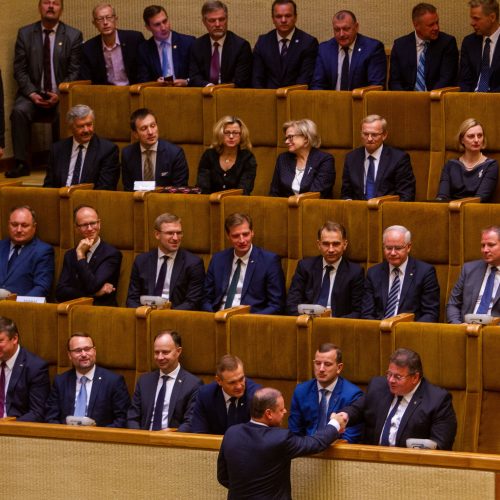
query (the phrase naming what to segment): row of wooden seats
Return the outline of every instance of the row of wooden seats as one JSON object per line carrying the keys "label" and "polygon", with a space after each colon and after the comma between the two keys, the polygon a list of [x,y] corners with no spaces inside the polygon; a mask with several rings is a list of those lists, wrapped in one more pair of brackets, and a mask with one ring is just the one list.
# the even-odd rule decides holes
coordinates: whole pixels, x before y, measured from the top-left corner
{"label": "row of wooden seats", "polygon": [[314,353],[318,345],[324,342],[333,342],[342,348],[344,356],[344,376],[364,389],[371,378],[385,373],[390,354],[395,348],[404,347],[418,351],[422,357],[425,375],[431,382],[444,387],[452,393],[458,421],[458,431],[454,450],[500,453],[500,432],[496,419],[500,402],[500,380],[497,361],[500,354],[500,327],[491,327],[414,323],[411,315],[402,315],[383,322],[345,319],[250,315],[246,306],[216,313],[165,310],[109,308],[72,303],[56,304],[32,304],[1,301],[0,315],[10,317],[18,324],[22,345],[46,359],[51,367],[51,374],[64,371],[70,367],[65,344],[71,332],[86,331],[92,334],[97,347],[97,362],[124,375],[131,393],[138,376],[155,368],[152,356],[153,337],[161,330],[174,329],[181,333],[183,341],[182,363],[185,368],[208,382],[212,380],[217,358],[229,351],[244,360],[246,375],[263,384],[278,387],[289,403],[296,384],[311,377]]}
{"label": "row of wooden seats", "polygon": [[[459,126],[465,118],[474,117],[484,124],[488,139],[488,151],[492,157],[500,159],[500,134],[497,130],[497,110],[500,100],[499,94],[460,93],[456,87],[427,92],[381,92],[378,87],[369,87],[352,91],[307,91],[304,86],[288,87],[276,90],[234,89],[227,85],[203,88],[171,88],[145,84],[128,87],[94,86],[81,82],[61,84],[61,108],[63,112],[75,104],[87,104],[96,111],[96,132],[124,146],[132,141],[129,123],[130,112],[141,107],[151,108],[158,116],[161,137],[184,147],[190,168],[189,185],[195,185],[199,158],[211,141],[213,124],[225,114],[240,116],[249,127],[258,167],[253,195],[267,195],[274,170],[276,156],[286,150],[283,140],[282,125],[287,120],[308,117],[317,122],[322,140],[322,148],[335,156],[337,176],[333,196],[339,198],[345,153],[360,145],[360,119],[369,114],[379,114],[387,118],[389,134],[387,143],[410,153],[417,184],[416,201],[423,201],[436,198],[442,166],[449,158],[458,156],[455,139]],[[500,183],[493,201],[500,202]],[[62,130],[63,137],[69,131]]]}

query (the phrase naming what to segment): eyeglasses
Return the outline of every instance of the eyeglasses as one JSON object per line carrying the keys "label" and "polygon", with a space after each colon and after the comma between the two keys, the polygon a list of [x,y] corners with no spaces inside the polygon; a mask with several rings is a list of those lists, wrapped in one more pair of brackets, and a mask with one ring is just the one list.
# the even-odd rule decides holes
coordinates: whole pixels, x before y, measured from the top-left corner
{"label": "eyeglasses", "polygon": [[98,221],[93,221],[85,223],[77,224],[76,225],[77,228],[81,229],[85,228],[89,228],[94,229],[100,222],[100,220],[96,220]]}
{"label": "eyeglasses", "polygon": [[389,371],[388,370],[385,374],[385,376],[389,381],[392,377],[395,381],[399,382],[413,375],[414,374],[402,375],[396,374]]}
{"label": "eyeglasses", "polygon": [[399,252],[405,249],[408,245],[409,244],[404,244],[406,245],[398,246],[388,246],[384,245],[384,250],[388,251],[389,252],[396,251],[394,252]]}
{"label": "eyeglasses", "polygon": [[239,136],[241,135],[241,131],[225,131],[222,133],[226,136]]}
{"label": "eyeglasses", "polygon": [[288,142],[293,141],[295,137],[300,137],[303,135],[301,134],[290,134],[286,136],[285,135],[284,142]]}
{"label": "eyeglasses", "polygon": [[175,235],[179,237],[182,237],[183,235],[183,231],[157,231],[160,233],[170,237]]}
{"label": "eyeglasses", "polygon": [[361,133],[362,137],[367,138],[371,137],[374,139],[376,139],[384,134],[385,133],[369,133],[363,132]]}
{"label": "eyeglasses", "polygon": [[110,16],[105,16],[94,18],[94,21],[99,24],[101,24],[105,22],[105,21],[110,22],[114,20],[116,16],[114,15],[108,15]]}
{"label": "eyeglasses", "polygon": [[93,348],[94,350],[95,346],[88,346],[84,347],[72,349],[69,349],[69,352],[76,354],[89,353]]}

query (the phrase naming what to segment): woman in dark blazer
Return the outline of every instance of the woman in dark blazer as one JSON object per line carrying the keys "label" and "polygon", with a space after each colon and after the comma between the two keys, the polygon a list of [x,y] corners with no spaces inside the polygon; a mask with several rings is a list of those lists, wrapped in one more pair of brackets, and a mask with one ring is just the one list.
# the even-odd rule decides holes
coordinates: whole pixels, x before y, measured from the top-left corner
{"label": "woman in dark blazer", "polygon": [[315,122],[307,119],[286,122],[283,126],[283,131],[285,135],[285,143],[288,148],[288,152],[282,153],[278,156],[270,189],[270,195],[285,197],[307,192],[320,192],[322,198],[331,198],[336,173],[333,155],[318,150],[321,143]]}
{"label": "woman in dark blazer", "polygon": [[240,118],[233,116],[224,116],[214,125],[212,145],[203,154],[200,160],[198,169],[197,184],[204,194],[230,189],[243,189],[245,195],[249,195],[253,189],[257,166],[255,157],[251,151],[251,144],[248,129]]}
{"label": "woman in dark blazer", "polygon": [[486,157],[482,152],[486,146],[486,138],[483,127],[476,119],[469,118],[461,124],[457,137],[458,150],[463,154],[457,159],[451,159],[443,167],[438,191],[437,200],[444,201],[469,197],[480,197],[482,202],[489,202],[496,189],[498,177],[498,164],[496,160]]}

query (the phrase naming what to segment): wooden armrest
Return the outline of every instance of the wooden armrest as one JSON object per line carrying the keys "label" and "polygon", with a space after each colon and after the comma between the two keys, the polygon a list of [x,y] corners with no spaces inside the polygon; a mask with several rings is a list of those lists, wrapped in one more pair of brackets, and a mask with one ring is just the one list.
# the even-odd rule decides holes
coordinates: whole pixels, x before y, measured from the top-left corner
{"label": "wooden armrest", "polygon": [[378,209],[380,205],[386,202],[391,201],[399,201],[400,197],[397,195],[385,195],[387,196],[383,196],[367,200],[368,209]]}
{"label": "wooden armrest", "polygon": [[453,92],[460,92],[460,87],[446,87],[439,89],[435,89],[430,92],[430,99],[433,100],[441,100],[443,95],[446,93]]}
{"label": "wooden armrest", "polygon": [[379,85],[372,85],[370,86],[363,87],[357,88],[352,90],[352,98],[358,100],[363,99],[366,93],[372,91],[381,91],[383,90],[383,86]]}
{"label": "wooden armrest", "polygon": [[306,90],[308,89],[308,85],[302,84],[296,84],[298,85],[294,85],[283,87],[276,89],[276,96],[279,98],[283,98],[287,97],[290,92],[297,90]]}
{"label": "wooden armrest", "polygon": [[224,198],[230,196],[243,195],[243,189],[229,189],[229,190],[214,192],[209,195],[209,199],[210,203],[215,203],[219,202]]}
{"label": "wooden armrest", "polygon": [[250,306],[244,305],[239,305],[241,306],[236,306],[216,312],[214,318],[216,322],[226,322],[232,315],[239,314],[250,314]]}
{"label": "wooden armrest", "polygon": [[76,80],[74,81],[68,82],[64,82],[60,83],[58,88],[59,88],[60,93],[69,93],[72,87],[79,85],[91,85],[93,81],[89,80]]}
{"label": "wooden armrest", "polygon": [[320,193],[318,192],[309,192],[307,193],[302,193],[297,195],[293,195],[288,198],[288,206],[298,206],[303,200],[308,199],[319,199],[320,197]]}

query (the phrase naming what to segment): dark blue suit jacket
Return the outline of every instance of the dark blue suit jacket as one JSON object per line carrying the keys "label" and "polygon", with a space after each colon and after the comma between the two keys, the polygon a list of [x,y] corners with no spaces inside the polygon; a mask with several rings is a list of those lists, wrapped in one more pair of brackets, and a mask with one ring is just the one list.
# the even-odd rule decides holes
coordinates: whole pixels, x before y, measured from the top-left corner
{"label": "dark blue suit jacket", "polygon": [[[188,186],[189,169],[183,149],[163,139],[159,139],[157,149],[155,171],[155,178],[156,186]],[[123,186],[125,191],[133,191],[134,185],[134,181],[138,181],[142,180],[142,163],[140,143],[136,142],[126,147],[122,150],[122,178]]]}
{"label": "dark blue suit jacket", "polygon": [[[451,450],[456,435],[457,423],[450,393],[444,389],[433,385],[423,378],[420,385],[414,394],[401,420],[396,437],[396,447],[406,447],[407,438],[431,439],[437,443],[438,449]],[[362,442],[371,445],[379,445],[382,430],[394,397],[390,390],[385,377],[375,377],[370,382],[366,394],[358,399],[350,406],[341,410],[349,414],[348,426],[364,422],[364,436]]]}
{"label": "dark blue suit jacket", "polygon": [[[139,46],[138,63],[138,83],[155,81],[162,76],[161,60],[160,59],[157,46],[153,36],[149,40],[145,41]],[[189,64],[191,48],[196,37],[171,31],[172,54],[175,77],[177,79],[187,79],[189,74]]]}
{"label": "dark blue suit jacket", "polygon": [[[250,87],[251,83],[252,59],[252,52],[249,42],[238,36],[231,31],[227,31],[222,51],[220,70],[221,78],[221,83],[234,83],[236,87]],[[205,34],[194,41],[191,52],[189,72],[190,86],[203,87],[209,83],[210,70],[210,66],[212,54],[211,44],[209,35]]]}
{"label": "dark blue suit jacket", "polygon": [[[364,283],[364,272],[360,265],[349,261],[344,256],[335,274],[335,280],[332,288],[331,301],[332,317],[360,318]],[[322,256],[303,258],[298,264],[287,296],[286,313],[290,315],[298,315],[298,304],[317,304],[320,295],[323,271],[323,261]]]}
{"label": "dark blue suit jacket", "polygon": [[[95,420],[97,426],[104,427],[125,427],[127,413],[130,403],[130,397],[123,376],[118,375],[111,371],[96,365],[94,377],[86,416]],[[56,376],[46,405],[46,422],[51,423],[66,424],[66,416],[74,414],[76,391],[76,369],[71,369]]]}
{"label": "dark blue suit jacket", "polygon": [[[201,380],[187,371],[181,368],[176,379],[170,398],[168,410],[168,428],[177,428],[183,425],[189,427],[192,410],[199,389],[203,384]],[[127,414],[127,428],[149,430],[151,425],[154,410],[156,393],[160,371],[156,370],[140,377],[137,383],[130,407]]]}
{"label": "dark blue suit jacket", "polygon": [[6,412],[7,416],[16,417],[18,421],[35,422],[44,422],[44,415],[45,403],[50,391],[50,382],[47,363],[43,360],[20,346],[20,351],[13,368],[6,394]]}
{"label": "dark blue suit jacket", "polygon": [[[390,195],[400,195],[400,201],[414,201],[415,197],[416,183],[412,168],[410,157],[406,152],[386,145],[384,145],[382,151],[375,180],[376,188],[375,197]],[[365,147],[359,147],[347,154],[344,161],[344,165],[341,192],[341,199],[365,200],[364,185],[365,170],[364,166],[365,156]]]}
{"label": "dark blue suit jacket", "polygon": [[[381,85],[385,87],[387,71],[387,62],[384,47],[380,41],[358,34],[354,46],[349,68],[349,90],[370,85]],[[335,90],[338,76],[338,53],[339,47],[335,37],[319,45],[319,50],[311,86],[311,90]]]}
{"label": "dark blue suit jacket", "polygon": [[[331,198],[336,175],[335,166],[335,161],[332,155],[316,148],[312,148],[307,159],[307,162],[300,186],[300,193],[311,192],[320,192],[321,198]],[[291,188],[296,172],[296,155],[289,152],[284,152],[279,155],[277,159],[274,173],[270,188],[270,195],[275,196],[288,197],[295,194]]]}
{"label": "dark blue suit jacket", "polygon": [[[278,314],[283,310],[285,301],[285,282],[279,256],[263,249],[253,246],[245,275],[241,297],[241,305],[251,305],[250,313],[267,314]],[[219,310],[222,301],[229,285],[229,280],[231,273],[234,255],[234,249],[230,248],[212,255],[205,280],[203,311],[215,312]]]}
{"label": "dark blue suit jacket", "polygon": [[[415,321],[426,322],[439,322],[440,302],[440,290],[435,268],[430,264],[408,257],[408,262],[401,291],[398,309],[398,313],[415,313]],[[383,319],[389,291],[389,264],[385,261],[368,269],[365,282],[365,288],[362,306],[362,319]]]}
{"label": "dark blue suit jacket", "polygon": [[[437,39],[430,41],[426,54],[425,79],[427,91],[450,86],[455,86],[457,82],[458,64],[458,49],[455,37],[442,32],[440,32]],[[395,40],[391,53],[389,90],[398,90],[413,91],[415,87],[417,71],[417,52],[415,31]]]}
{"label": "dark blue suit jacket", "polygon": [[[288,427],[290,431],[297,435],[304,435],[313,436],[317,431],[317,427],[319,420],[319,395],[316,378],[308,381],[298,384],[293,394],[291,405],[290,415],[288,421]],[[339,376],[333,392],[330,396],[327,414],[329,417],[332,412],[337,412],[342,408],[349,405],[364,394],[356,385]],[[348,428],[342,435],[342,439],[346,439],[350,443],[357,443],[362,435],[362,424]]]}
{"label": "dark blue suit jacket", "polygon": [[318,42],[316,38],[296,28],[292,39],[289,44],[287,53],[283,61],[280,55],[281,48],[278,43],[276,29],[266,34],[260,35],[254,48],[253,57],[252,88],[276,88],[298,84],[309,85],[312,78],[318,50]]}
{"label": "dark blue suit jacket", "polygon": [[[169,299],[173,309],[190,310],[196,310],[200,308],[203,297],[203,287],[205,275],[203,263],[199,257],[183,249],[178,249],[171,275]],[[131,274],[127,299],[126,307],[140,307],[140,295],[154,295],[159,250],[155,249],[149,252],[138,255],[135,259]]]}
{"label": "dark blue suit jacket", "polygon": [[89,262],[85,259],[77,260],[76,249],[74,248],[67,251],[64,256],[64,260],[62,269],[56,289],[56,299],[60,302],[66,301],[82,297],[93,297],[95,305],[108,306],[117,306],[116,296],[116,292],[109,294],[105,294],[99,297],[94,297],[95,292],[98,292],[105,283],[111,283],[116,288],[118,283],[122,258],[121,252],[114,247],[101,240]]}
{"label": "dark blue suit jacket", "polygon": [[229,490],[228,499],[239,500],[244,498],[266,500],[288,500],[292,498],[291,494],[290,471],[292,458],[318,453],[328,448],[333,441],[338,438],[338,433],[334,426],[328,424],[325,429],[313,436],[296,436],[286,429],[264,426],[250,422],[231,427],[224,436],[218,457],[217,474],[218,481]]}
{"label": "dark blue suit jacket", "polygon": [[40,296],[47,297],[50,292],[51,286],[54,276],[54,251],[52,246],[35,237],[27,244],[21,250],[16,261],[12,265],[10,270],[8,270],[8,262],[11,242],[9,238],[4,239],[0,241],[0,288],[4,288],[19,295],[28,296]]}
{"label": "dark blue suit jacket", "polygon": [[[103,43],[101,35],[98,35],[90,39],[83,44],[82,58],[79,79],[84,80],[91,80],[93,84],[104,85],[109,85],[103,51]],[[117,30],[125,69],[130,85],[138,83],[137,69],[138,59],[137,60],[139,46],[144,40],[144,35],[136,30]]]}
{"label": "dark blue suit jacket", "polygon": [[[190,425],[184,424],[179,427],[179,431],[188,432],[221,435],[225,433],[228,427],[227,418],[227,408],[221,386],[215,381],[207,385],[200,387],[196,399],[190,421]],[[244,423],[250,421],[250,405],[255,391],[262,387],[246,377],[246,386],[244,395],[238,400],[237,407],[237,423]]]}
{"label": "dark blue suit jacket", "polygon": [[[118,147],[112,142],[94,134],[89,144],[82,167],[80,183],[93,183],[96,190],[116,190],[116,186],[120,175],[119,156]],[[62,187],[66,185],[69,169],[73,141],[73,137],[69,137],[51,145],[49,160],[47,167],[47,173],[44,182],[44,187]]]}
{"label": "dark blue suit jacket", "polygon": [[[460,58],[459,85],[462,92],[474,92],[477,86],[480,74],[481,66],[483,37],[474,33],[465,37],[462,42]],[[489,92],[500,92],[500,50],[499,45],[497,42],[490,67]]]}

